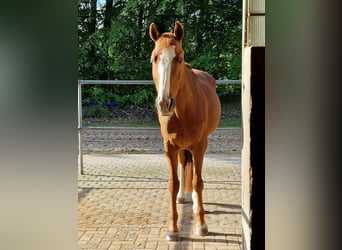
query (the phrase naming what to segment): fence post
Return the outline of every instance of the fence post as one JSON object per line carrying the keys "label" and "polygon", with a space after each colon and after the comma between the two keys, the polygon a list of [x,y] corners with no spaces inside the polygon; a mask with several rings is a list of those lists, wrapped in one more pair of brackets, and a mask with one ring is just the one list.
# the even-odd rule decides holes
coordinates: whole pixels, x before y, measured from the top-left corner
{"label": "fence post", "polygon": [[79,153],[78,162],[79,168],[79,172],[82,176],[84,174],[83,169],[83,138],[82,118],[82,86],[81,81],[78,81],[78,135]]}

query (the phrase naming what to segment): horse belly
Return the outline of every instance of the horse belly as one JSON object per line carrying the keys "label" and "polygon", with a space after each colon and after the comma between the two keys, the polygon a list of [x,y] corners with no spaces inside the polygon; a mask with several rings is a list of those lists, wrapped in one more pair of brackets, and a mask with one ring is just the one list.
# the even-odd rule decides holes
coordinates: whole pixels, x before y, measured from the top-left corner
{"label": "horse belly", "polygon": [[209,109],[208,116],[208,135],[212,133],[217,127],[219,123],[221,116],[221,104],[219,99],[216,93],[215,94],[209,103],[209,106],[208,111]]}
{"label": "horse belly", "polygon": [[214,78],[213,78],[205,72],[198,70],[194,70],[196,74],[198,82],[196,86],[198,89],[198,97],[201,102],[202,107],[199,109],[206,113],[204,119],[206,130],[205,134],[208,136],[210,134],[216,129],[220,120],[221,114],[221,104],[218,96],[216,92],[216,82]]}

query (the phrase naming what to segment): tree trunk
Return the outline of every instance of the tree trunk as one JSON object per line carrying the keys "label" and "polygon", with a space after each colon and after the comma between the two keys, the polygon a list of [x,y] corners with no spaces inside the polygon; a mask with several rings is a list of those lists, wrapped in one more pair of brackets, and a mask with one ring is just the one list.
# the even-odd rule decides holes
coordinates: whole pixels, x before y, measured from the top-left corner
{"label": "tree trunk", "polygon": [[113,0],[106,0],[105,10],[104,17],[104,28],[110,28],[111,26],[111,21],[113,5]]}
{"label": "tree trunk", "polygon": [[91,0],[91,9],[90,13],[89,28],[89,34],[93,34],[95,32],[96,28],[96,24],[97,8],[97,0]]}

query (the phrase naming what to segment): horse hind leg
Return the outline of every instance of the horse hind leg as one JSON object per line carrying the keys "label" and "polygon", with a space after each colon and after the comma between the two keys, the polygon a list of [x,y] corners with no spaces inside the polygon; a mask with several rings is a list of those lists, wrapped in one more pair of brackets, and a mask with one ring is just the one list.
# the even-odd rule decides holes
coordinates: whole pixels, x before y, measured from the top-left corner
{"label": "horse hind leg", "polygon": [[185,203],[185,198],[184,181],[184,166],[185,160],[184,155],[182,150],[181,149],[178,153],[178,170],[179,186],[179,191],[177,195],[177,203],[181,203],[181,204]]}
{"label": "horse hind leg", "polygon": [[186,193],[192,192],[192,165],[193,167],[192,155],[190,151],[186,150],[181,150],[183,151],[180,151],[178,156],[179,168],[179,175],[180,187],[179,192],[177,196],[177,203],[178,203],[182,204],[186,202]]}
{"label": "horse hind leg", "polygon": [[193,178],[193,159],[192,154],[189,150],[185,151],[185,169],[184,173],[185,185],[185,192],[187,193],[191,193],[193,190],[192,182]]}
{"label": "horse hind leg", "polygon": [[184,180],[184,164],[183,166],[182,162],[179,162],[178,168],[179,178],[180,186],[179,191],[177,195],[177,203],[181,204],[185,203],[186,199],[185,197]]}
{"label": "horse hind leg", "polygon": [[185,191],[185,169],[186,163],[185,152],[184,150],[180,150],[178,154],[178,173],[180,185],[179,191],[177,195],[177,203],[184,204],[186,200]]}

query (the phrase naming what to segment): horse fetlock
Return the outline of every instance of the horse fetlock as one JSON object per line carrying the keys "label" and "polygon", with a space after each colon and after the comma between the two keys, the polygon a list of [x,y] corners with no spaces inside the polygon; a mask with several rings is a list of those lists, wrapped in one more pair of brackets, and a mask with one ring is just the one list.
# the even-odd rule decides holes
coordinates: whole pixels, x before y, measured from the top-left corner
{"label": "horse fetlock", "polygon": [[195,235],[199,236],[203,236],[208,235],[208,228],[207,224],[204,223],[202,226],[197,226],[195,229]]}
{"label": "horse fetlock", "polygon": [[182,204],[186,203],[186,201],[185,196],[177,196],[177,202],[178,204]]}
{"label": "horse fetlock", "polygon": [[177,214],[172,214],[171,212],[170,217],[170,223],[168,228],[168,232],[175,234],[177,234],[179,232],[177,224],[178,216]]}
{"label": "horse fetlock", "polygon": [[178,202],[181,203],[185,203],[186,198],[185,196],[184,187],[183,189],[182,185],[180,185],[179,191],[177,195],[177,203],[179,200],[183,200],[183,202]]}

